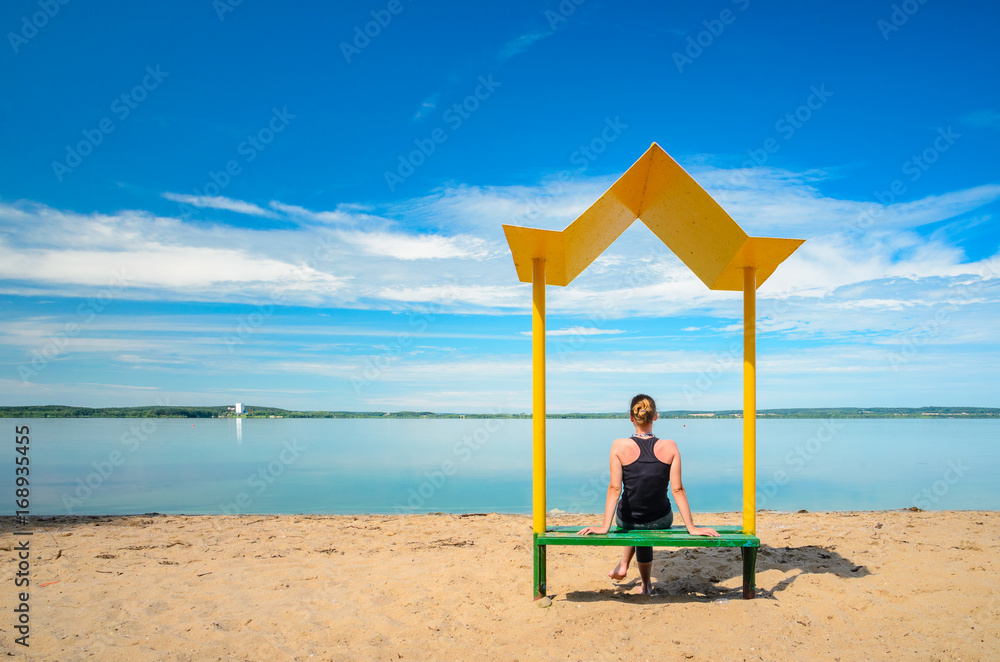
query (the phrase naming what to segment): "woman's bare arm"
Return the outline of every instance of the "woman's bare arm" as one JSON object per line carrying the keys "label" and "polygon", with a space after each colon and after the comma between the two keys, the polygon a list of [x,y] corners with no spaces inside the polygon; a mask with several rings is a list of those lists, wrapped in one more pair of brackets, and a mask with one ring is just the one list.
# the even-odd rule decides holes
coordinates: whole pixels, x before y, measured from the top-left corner
{"label": "woman's bare arm", "polygon": [[720,536],[715,530],[707,527],[695,527],[691,513],[686,492],[682,482],[681,459],[679,450],[674,442],[668,442],[673,445],[672,452],[673,457],[671,462],[670,479],[674,499],[689,534],[705,536]]}
{"label": "woman's bare arm", "polygon": [[622,488],[622,466],[618,454],[621,440],[617,440],[613,443],[610,455],[610,481],[606,498],[604,521],[601,527],[587,527],[581,530],[578,534],[585,535],[594,533],[599,534],[606,534],[610,529]]}

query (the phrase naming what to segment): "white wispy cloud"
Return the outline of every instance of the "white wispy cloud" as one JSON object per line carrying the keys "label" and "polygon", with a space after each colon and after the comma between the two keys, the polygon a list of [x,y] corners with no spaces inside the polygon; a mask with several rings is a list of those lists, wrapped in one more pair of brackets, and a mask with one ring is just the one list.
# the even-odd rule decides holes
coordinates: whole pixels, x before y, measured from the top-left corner
{"label": "white wispy cloud", "polygon": [[174,218],[157,217],[144,212],[128,211],[111,214],[79,214],[36,205],[23,206],[0,204],[0,221],[6,227],[0,239],[0,289],[10,293],[49,293],[70,296],[110,295],[122,299],[189,299],[218,301],[239,300],[277,290],[309,296],[311,292],[341,290],[346,279],[312,266],[300,255],[284,256],[275,250],[261,250],[264,244],[254,231],[198,227]]}
{"label": "white wispy cloud", "polygon": [[[546,336],[583,336],[606,335],[615,335],[627,333],[627,331],[619,329],[606,329],[590,326],[578,326],[560,329],[546,329]],[[532,335],[532,331],[521,331],[521,335],[528,336]]]}
{"label": "white wispy cloud", "polygon": [[409,286],[402,284],[393,284],[373,292],[378,298],[400,305],[414,304],[425,305],[432,304],[446,310],[469,312],[501,312],[525,307],[528,295],[526,290],[520,285],[459,284],[452,276],[431,284],[418,286]]}
{"label": "white wispy cloud", "polygon": [[353,245],[368,255],[384,256],[400,260],[409,260],[471,259],[485,257],[488,253],[486,242],[479,238],[468,236],[412,235],[403,233],[352,231],[342,231],[337,234],[344,241]]}
{"label": "white wispy cloud", "polygon": [[437,107],[438,101],[440,97],[440,93],[434,93],[423,101],[418,108],[413,117],[413,121],[418,122],[424,119],[432,113]]}
{"label": "white wispy cloud", "polygon": [[222,196],[204,196],[166,192],[160,194],[166,199],[194,207],[223,210],[248,215],[272,218],[277,217],[274,213],[252,203],[233,199]]}
{"label": "white wispy cloud", "polygon": [[927,224],[957,217],[1000,199],[1000,185],[988,184],[932,196],[909,202],[882,205],[874,201],[859,201],[834,198],[822,194],[818,187],[825,177],[818,173],[797,173],[777,168],[731,169],[707,167],[691,168],[692,174],[749,233],[759,235],[770,232],[812,236],[850,232],[855,234],[882,229],[914,229]]}
{"label": "white wispy cloud", "polygon": [[300,206],[286,204],[271,200],[269,206],[274,210],[297,220],[303,220],[321,224],[344,225],[353,225],[365,219],[366,215],[358,212],[366,211],[359,205],[350,206],[341,204],[336,210],[316,212]]}
{"label": "white wispy cloud", "polygon": [[535,43],[553,34],[553,31],[532,31],[519,36],[506,43],[500,50],[498,56],[502,60],[507,60],[527,50]]}

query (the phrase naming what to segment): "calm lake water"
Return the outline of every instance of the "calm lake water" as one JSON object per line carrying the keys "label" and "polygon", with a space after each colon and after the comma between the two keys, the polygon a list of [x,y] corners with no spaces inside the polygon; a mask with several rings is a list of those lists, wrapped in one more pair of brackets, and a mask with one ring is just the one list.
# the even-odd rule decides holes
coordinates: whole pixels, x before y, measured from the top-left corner
{"label": "calm lake water", "polygon": [[[224,513],[318,513],[531,512],[531,424],[529,420],[227,419],[7,419],[11,433],[17,424],[30,426],[31,514]],[[1000,509],[1000,421],[990,420],[764,420],[758,422],[758,507],[779,510],[874,510],[919,506],[926,509]],[[579,512],[602,512],[611,440],[633,432],[625,420],[550,420],[548,424],[548,508]],[[696,513],[741,510],[741,420],[662,420],[655,425],[658,436],[676,439],[683,455],[685,484]],[[3,514],[14,514],[14,454],[12,448],[0,475]]]}

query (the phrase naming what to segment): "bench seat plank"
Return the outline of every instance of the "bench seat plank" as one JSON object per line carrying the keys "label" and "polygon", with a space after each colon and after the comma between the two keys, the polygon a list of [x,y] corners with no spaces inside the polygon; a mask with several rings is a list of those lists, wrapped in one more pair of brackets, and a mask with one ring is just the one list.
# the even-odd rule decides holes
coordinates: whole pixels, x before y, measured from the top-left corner
{"label": "bench seat plank", "polygon": [[651,530],[647,531],[635,530],[624,532],[614,527],[606,534],[578,535],[581,526],[557,526],[548,528],[544,534],[536,534],[535,544],[541,545],[633,546],[676,547],[760,547],[760,540],[756,536],[744,534],[740,526],[720,526],[712,527],[721,535],[717,537],[689,535],[684,526],[675,526],[668,530]]}

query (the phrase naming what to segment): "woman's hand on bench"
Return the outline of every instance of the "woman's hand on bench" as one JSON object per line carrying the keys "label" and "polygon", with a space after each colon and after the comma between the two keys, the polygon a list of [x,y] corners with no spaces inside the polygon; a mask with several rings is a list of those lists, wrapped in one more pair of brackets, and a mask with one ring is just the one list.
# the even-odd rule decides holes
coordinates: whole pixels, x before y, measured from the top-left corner
{"label": "woman's hand on bench", "polygon": [[609,529],[601,527],[595,527],[587,527],[579,531],[578,534],[579,535],[599,534],[600,535],[607,534]]}
{"label": "woman's hand on bench", "polygon": [[690,535],[698,536],[719,537],[720,535],[717,531],[711,528],[707,527],[689,527],[687,530]]}

